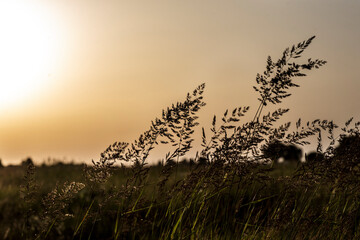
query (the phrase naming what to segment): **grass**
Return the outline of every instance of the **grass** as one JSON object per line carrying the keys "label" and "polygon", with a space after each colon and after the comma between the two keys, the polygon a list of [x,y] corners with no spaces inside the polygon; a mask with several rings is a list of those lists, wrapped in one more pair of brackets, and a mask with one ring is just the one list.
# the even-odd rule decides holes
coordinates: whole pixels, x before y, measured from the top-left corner
{"label": "grass", "polygon": [[[85,239],[89,237],[93,239],[122,239],[126,238],[159,239],[216,239],[220,238],[225,239],[303,239],[312,238],[343,239],[356,238],[360,228],[357,222],[360,216],[356,197],[353,193],[348,191],[336,192],[329,186],[318,184],[312,186],[292,185],[297,183],[291,178],[297,172],[281,165],[273,168],[267,172],[269,179],[264,182],[250,179],[234,179],[232,185],[226,184],[218,188],[204,187],[205,179],[200,179],[191,189],[183,190],[177,189],[173,191],[171,196],[159,196],[155,186],[151,184],[161,178],[161,166],[150,167],[148,183],[143,189],[132,193],[130,198],[126,197],[114,198],[109,201],[107,197],[116,193],[127,180],[127,175],[131,175],[131,169],[115,169],[114,174],[106,184],[102,194],[93,192],[89,189],[83,189],[73,198],[65,211],[72,216],[59,222],[51,223],[40,238],[64,238]],[[14,222],[23,220],[22,200],[19,196],[19,187],[18,182],[22,180],[25,169],[20,167],[8,170],[2,168],[1,181],[3,187],[1,191],[1,232],[6,233],[9,228],[7,239],[18,239],[20,232],[10,231],[17,226]],[[84,166],[70,165],[37,167],[37,180],[41,185],[40,189],[45,190],[38,193],[45,199],[47,193],[46,189],[55,189],[56,182],[87,181],[82,176]],[[191,176],[191,166],[181,166],[178,171],[183,175]],[[40,212],[43,206],[41,202],[32,203],[32,207]],[[14,181],[5,183],[10,177]],[[170,182],[167,187],[174,186]],[[36,236],[28,236],[24,237],[34,238]],[[57,177],[49,178],[48,175]]]}
{"label": "grass", "polygon": [[[305,71],[321,67],[326,61],[309,59],[302,63],[298,63],[301,53],[312,43],[313,37],[284,51],[281,58],[275,63],[269,56],[265,72],[257,75],[254,90],[259,93],[259,105],[252,121],[243,123],[242,118],[250,109],[246,106],[228,110],[220,117],[214,116],[210,131],[202,129],[202,149],[191,162],[181,161],[192,147],[194,133],[200,109],[205,106],[202,95],[205,88],[204,83],[187,95],[184,102],[174,104],[162,112],[161,117],[155,119],[149,128],[133,143],[116,142],[108,147],[91,166],[56,164],[52,166],[35,166],[28,160],[24,166],[0,168],[0,238],[7,239],[359,239],[360,156],[359,152],[360,138],[359,122],[347,121],[339,137],[334,136],[338,126],[331,121],[320,120],[304,123],[299,119],[292,130],[289,123],[279,124],[279,120],[289,110],[280,108],[272,112],[262,113],[269,104],[278,104],[290,96],[289,89],[299,86],[292,79],[305,76]],[[305,163],[295,162],[279,164],[261,151],[275,142],[300,145],[308,144],[307,138],[316,135],[318,139],[318,152],[322,157]],[[164,163],[152,166],[147,165],[149,153],[159,144],[167,144],[169,151],[165,156]],[[324,135],[331,140],[325,150],[321,142]],[[338,141],[340,146],[334,147]]]}

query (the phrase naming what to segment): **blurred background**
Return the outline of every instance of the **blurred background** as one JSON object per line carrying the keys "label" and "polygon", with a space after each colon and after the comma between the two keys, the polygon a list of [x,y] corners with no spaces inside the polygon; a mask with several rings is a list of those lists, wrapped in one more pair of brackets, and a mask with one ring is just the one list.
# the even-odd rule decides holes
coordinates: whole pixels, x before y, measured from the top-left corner
{"label": "blurred background", "polygon": [[[176,1],[52,0],[2,0],[0,5],[0,157],[4,165],[19,163],[29,156],[37,163],[43,162],[50,157],[70,161],[91,163],[91,159],[98,159],[100,152],[115,141],[131,142],[150,126],[151,119],[161,116],[161,110],[172,104],[185,99],[186,94],[200,84],[206,82],[205,99],[207,105],[200,113],[200,124],[208,128],[214,114],[221,115],[225,110],[241,106],[250,106],[251,110],[246,120],[252,119],[258,105],[256,93],[253,89],[256,74],[264,71],[268,54],[277,60],[285,48],[316,35],[316,39],[302,56],[327,60],[325,67],[309,72],[308,76],[297,80],[301,87],[292,91],[293,95],[278,107],[291,109],[281,122],[295,121],[300,117],[305,121],[317,119],[328,119],[342,124],[351,117],[360,120],[360,94],[360,81],[357,71],[360,64],[360,27],[360,2],[355,0],[340,1],[332,0],[303,0],[299,1],[283,0]],[[150,155],[150,162],[165,157],[166,149],[161,149]],[[199,145],[200,135],[198,130],[193,155]],[[316,150],[316,144],[307,149]]]}

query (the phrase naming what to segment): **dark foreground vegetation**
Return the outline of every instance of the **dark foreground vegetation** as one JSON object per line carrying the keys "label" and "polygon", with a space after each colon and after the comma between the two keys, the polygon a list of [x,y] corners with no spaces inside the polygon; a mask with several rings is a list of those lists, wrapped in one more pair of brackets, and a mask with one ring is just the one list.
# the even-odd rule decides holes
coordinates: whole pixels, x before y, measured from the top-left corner
{"label": "dark foreground vegetation", "polygon": [[[149,128],[132,144],[117,142],[109,146],[92,166],[62,165],[36,167],[29,161],[21,167],[9,167],[0,169],[0,238],[9,239],[360,239],[360,183],[359,179],[360,149],[360,123],[354,123],[351,118],[341,129],[333,121],[319,120],[304,123],[300,120],[290,129],[291,123],[279,124],[279,119],[289,110],[280,108],[269,113],[262,111],[270,104],[278,104],[290,95],[289,89],[298,85],[293,82],[294,78],[305,76],[304,72],[324,65],[326,61],[309,59],[303,63],[297,63],[300,57],[314,37],[285,50],[281,58],[275,63],[269,56],[265,72],[257,75],[255,89],[259,94],[259,105],[251,121],[243,123],[242,118],[249,111],[249,107],[240,107],[224,113],[220,118],[213,117],[211,130],[202,129],[202,149],[192,162],[180,162],[192,147],[194,130],[197,125],[197,113],[205,104],[202,97],[205,85],[201,85],[188,95],[184,102],[175,104],[163,111],[162,116],[154,120]],[[293,157],[285,157],[285,163],[278,163],[279,152],[277,147],[288,146],[290,150],[297,146],[308,144],[308,137],[317,137],[317,153],[310,154],[307,162],[290,161]],[[164,163],[156,166],[146,165],[150,151],[159,144],[167,144],[169,151],[165,156]],[[323,137],[330,142],[324,147]]]}

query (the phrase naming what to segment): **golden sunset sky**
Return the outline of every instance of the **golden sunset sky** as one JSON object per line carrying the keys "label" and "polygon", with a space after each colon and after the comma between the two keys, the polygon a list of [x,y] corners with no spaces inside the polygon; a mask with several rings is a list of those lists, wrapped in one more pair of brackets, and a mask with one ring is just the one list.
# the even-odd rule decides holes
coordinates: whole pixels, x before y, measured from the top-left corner
{"label": "golden sunset sky", "polygon": [[[278,60],[284,49],[316,34],[316,38],[304,54],[304,58],[321,58],[329,62],[320,69],[309,72],[308,76],[297,80],[301,87],[292,91],[293,95],[278,107],[291,109],[283,121],[295,121],[300,117],[305,120],[329,119],[341,124],[352,116],[360,121],[360,77],[358,72],[360,67],[360,1],[356,0],[202,0],[163,1],[83,0],[0,0],[0,157],[5,164],[16,164],[30,155],[38,164],[48,157],[87,162],[98,159],[100,152],[115,141],[131,142],[149,127],[151,120],[161,115],[161,109],[185,98],[186,94],[201,83],[206,82],[205,99],[207,105],[200,113],[200,123],[207,127],[215,114],[220,115],[228,108],[250,105],[251,111],[248,116],[253,116],[257,106],[257,96],[253,89],[256,74],[264,71],[268,54]],[[164,151],[152,157],[156,159],[166,156]]]}

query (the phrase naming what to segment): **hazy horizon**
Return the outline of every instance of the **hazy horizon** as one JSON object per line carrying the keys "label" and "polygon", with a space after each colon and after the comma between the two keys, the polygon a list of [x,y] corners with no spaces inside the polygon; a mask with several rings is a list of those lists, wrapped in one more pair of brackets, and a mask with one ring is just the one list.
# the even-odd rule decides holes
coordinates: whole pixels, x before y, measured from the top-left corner
{"label": "hazy horizon", "polygon": [[[309,72],[307,77],[296,79],[301,88],[292,90],[293,95],[278,107],[291,109],[281,122],[296,121],[300,116],[303,120],[326,119],[342,124],[351,117],[360,121],[360,79],[356,71],[360,63],[360,2],[353,0],[344,1],[326,0],[310,1],[306,0],[206,1],[105,1],[83,0],[79,1],[49,0],[6,0],[0,2],[0,28],[3,36],[0,40],[0,61],[0,157],[4,164],[15,164],[29,156],[39,163],[49,157],[86,162],[98,159],[100,153],[110,144],[116,141],[131,142],[150,126],[151,120],[161,116],[161,110],[185,98],[186,94],[202,83],[206,83],[205,94],[206,106],[200,112],[200,125],[208,127],[214,114],[222,115],[225,110],[240,106],[251,106],[248,118],[254,115],[257,105],[257,95],[252,87],[255,83],[256,74],[265,70],[267,56],[278,59],[285,48],[316,35],[315,39],[302,58],[319,58],[328,61],[325,67]],[[166,152],[161,150],[152,155],[153,159],[164,157]],[[202,139],[198,133],[196,145]]]}

